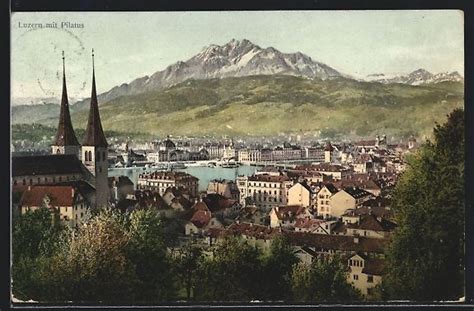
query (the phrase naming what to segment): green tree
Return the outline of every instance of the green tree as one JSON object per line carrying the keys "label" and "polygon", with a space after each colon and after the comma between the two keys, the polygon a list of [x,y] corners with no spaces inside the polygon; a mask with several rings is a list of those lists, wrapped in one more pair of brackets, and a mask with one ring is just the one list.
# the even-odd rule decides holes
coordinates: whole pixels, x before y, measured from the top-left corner
{"label": "green tree", "polygon": [[187,243],[180,249],[179,254],[176,260],[176,267],[177,273],[180,278],[180,282],[186,291],[186,298],[190,301],[192,291],[197,285],[198,280],[197,277],[197,271],[201,262],[203,259],[203,255],[201,247],[197,246],[192,243]]}
{"label": "green tree", "polygon": [[301,263],[295,266],[292,277],[292,285],[293,299],[298,302],[337,303],[356,301],[361,299],[360,293],[346,281],[347,271],[345,266],[339,257],[334,257],[330,259],[324,259],[314,260],[311,265]]}
{"label": "green tree", "polygon": [[195,294],[197,299],[203,301],[249,301],[259,296],[259,277],[261,274],[261,257],[262,253],[260,249],[249,244],[241,238],[233,237],[226,237],[216,248],[213,252],[213,257],[204,259],[199,266],[198,278],[200,281],[196,287]]}
{"label": "green tree", "polygon": [[36,258],[42,254],[50,254],[54,248],[54,242],[61,233],[62,227],[58,219],[57,214],[51,212],[51,210],[47,208],[41,208],[33,211],[27,211],[25,214],[17,216],[13,218],[12,235],[12,243],[13,261],[19,260],[24,257],[31,258]]}
{"label": "green tree", "polygon": [[47,257],[54,253],[58,246],[57,242],[64,232],[64,228],[60,224],[58,220],[57,214],[46,208],[41,208],[33,211],[27,211],[24,215],[13,217],[12,236],[12,287],[13,295],[19,299],[26,300],[40,296],[42,291],[40,279],[38,277],[38,267],[44,263]]}
{"label": "green tree", "polygon": [[131,213],[129,217],[129,223],[127,232],[129,239],[126,250],[126,255],[134,267],[135,279],[136,281],[133,286],[134,297],[136,301],[143,302],[148,302],[170,301],[175,297],[176,290],[171,258],[168,256],[166,246],[164,241],[162,224],[158,213],[154,210],[138,210]]}
{"label": "green tree", "polygon": [[427,141],[413,157],[409,158],[408,169],[401,175],[394,192],[393,208],[398,227],[394,233],[391,244],[387,250],[387,273],[382,286],[384,298],[420,300],[436,300],[457,299],[463,295],[464,215],[464,110],[456,109],[449,116],[445,125],[437,125],[434,130],[434,142]]}
{"label": "green tree", "polygon": [[293,267],[298,261],[298,259],[294,253],[293,247],[289,244],[287,239],[283,236],[277,236],[272,242],[269,253],[263,257],[262,268],[262,273],[260,281],[262,286],[260,293],[263,300],[289,300],[291,297],[291,279]]}

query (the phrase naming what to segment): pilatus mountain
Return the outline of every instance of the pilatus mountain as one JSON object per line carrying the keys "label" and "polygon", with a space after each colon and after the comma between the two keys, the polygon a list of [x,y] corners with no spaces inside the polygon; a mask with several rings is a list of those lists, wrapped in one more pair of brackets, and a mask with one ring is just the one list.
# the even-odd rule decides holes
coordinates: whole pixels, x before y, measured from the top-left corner
{"label": "pilatus mountain", "polygon": [[212,44],[206,47],[193,57],[185,61],[179,61],[151,75],[138,78],[129,83],[122,84],[101,95],[99,99],[105,102],[122,95],[132,95],[166,88],[189,79],[201,79],[235,77],[240,77],[256,75],[277,75],[275,74],[298,76],[310,78],[326,79],[343,76],[342,74],[325,64],[313,60],[308,56],[300,52],[294,53],[283,53],[272,47],[262,48],[246,39],[240,40],[233,39],[226,44],[221,46]]}
{"label": "pilatus mountain", "polygon": [[[464,102],[463,79],[458,73],[433,74],[421,69],[402,76],[371,75],[362,80],[355,79],[311,58],[303,53],[283,53],[272,47],[263,48],[247,40],[233,40],[223,45],[210,45],[186,61],[180,61],[152,74],[115,87],[99,96],[102,120],[108,129],[120,132],[147,133],[155,135],[205,135],[209,134],[242,135],[274,135],[284,132],[304,132],[319,133],[323,136],[336,133],[360,136],[371,135],[381,130],[398,137],[414,134],[420,136],[431,132],[434,122],[440,121],[455,107],[462,107]],[[33,123],[54,126],[59,112],[59,105],[18,106],[12,108],[12,124]],[[85,99],[71,106],[73,122],[79,129],[86,126],[89,101]]]}

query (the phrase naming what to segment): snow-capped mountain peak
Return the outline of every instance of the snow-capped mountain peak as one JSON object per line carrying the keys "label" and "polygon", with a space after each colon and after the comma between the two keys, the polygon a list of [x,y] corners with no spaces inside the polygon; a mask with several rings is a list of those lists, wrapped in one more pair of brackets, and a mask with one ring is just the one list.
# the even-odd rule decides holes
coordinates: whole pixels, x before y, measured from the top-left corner
{"label": "snow-capped mountain peak", "polygon": [[448,81],[457,82],[463,81],[463,77],[456,71],[452,72],[446,72],[434,74],[422,68],[421,68],[404,75],[400,74],[388,75],[380,73],[376,74],[371,74],[364,78],[359,80],[376,82],[385,83],[400,83],[412,85],[419,85],[437,83]]}

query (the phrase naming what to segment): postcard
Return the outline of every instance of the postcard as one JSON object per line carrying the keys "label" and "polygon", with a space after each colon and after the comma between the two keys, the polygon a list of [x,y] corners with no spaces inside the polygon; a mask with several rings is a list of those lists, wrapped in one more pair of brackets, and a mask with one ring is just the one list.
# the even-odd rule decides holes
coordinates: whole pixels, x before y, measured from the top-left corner
{"label": "postcard", "polygon": [[11,212],[11,298],[13,303],[136,305],[251,303],[306,304],[341,304],[395,302],[461,302],[465,300],[464,192],[464,14],[459,10],[339,11],[34,12],[16,12],[11,15]]}

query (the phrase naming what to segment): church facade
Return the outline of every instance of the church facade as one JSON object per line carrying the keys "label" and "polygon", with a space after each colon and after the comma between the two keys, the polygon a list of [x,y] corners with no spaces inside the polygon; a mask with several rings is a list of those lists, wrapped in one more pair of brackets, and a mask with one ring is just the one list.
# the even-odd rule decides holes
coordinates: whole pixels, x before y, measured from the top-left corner
{"label": "church facade", "polygon": [[92,64],[93,68],[92,79],[92,86],[88,121],[82,145],[78,140],[72,125],[67,92],[64,55],[63,56],[63,71],[62,92],[60,112],[57,132],[51,148],[51,155],[12,157],[12,191],[19,199],[18,204],[22,202],[21,197],[36,187],[49,185],[41,188],[45,195],[51,195],[45,192],[55,192],[54,188],[66,184],[72,185],[79,189],[85,189],[84,184],[88,185],[87,197],[90,207],[100,208],[108,205],[110,191],[108,185],[108,144],[102,127],[98,105],[95,77],[94,53],[92,50]]}

